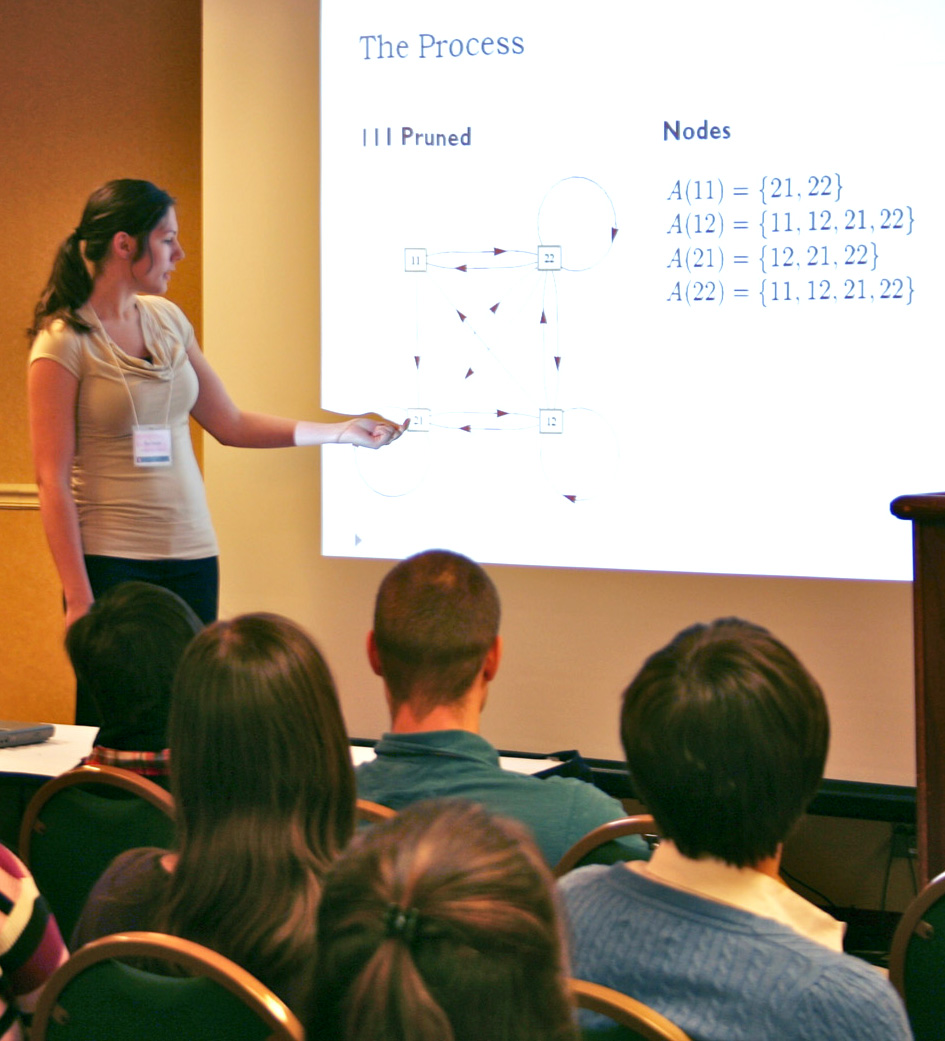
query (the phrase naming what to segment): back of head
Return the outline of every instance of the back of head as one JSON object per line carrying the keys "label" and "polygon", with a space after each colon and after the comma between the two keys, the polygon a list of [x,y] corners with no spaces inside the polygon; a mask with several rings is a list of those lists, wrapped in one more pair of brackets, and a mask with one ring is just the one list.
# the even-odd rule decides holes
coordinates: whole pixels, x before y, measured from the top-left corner
{"label": "back of head", "polygon": [[172,788],[178,800],[184,838],[213,830],[230,815],[282,824],[304,821],[329,859],[348,842],[353,826],[355,793],[350,748],[335,686],[326,662],[308,635],[296,624],[281,616],[257,613],[211,624],[191,643],[180,662],[174,686],[170,720]]}
{"label": "back of head", "polygon": [[457,700],[469,689],[498,633],[500,617],[499,596],[490,578],[479,565],[462,555],[447,550],[431,550],[403,560],[384,579],[376,596],[374,634],[386,684],[396,705],[408,699],[422,710]]}
{"label": "back of head", "polygon": [[79,224],[61,245],[55,258],[51,275],[36,307],[29,335],[34,336],[53,319],[59,317],[80,331],[88,331],[88,325],[75,315],[75,311],[87,302],[92,290],[92,281],[86,262],[97,268],[106,257],[115,233],[124,232],[137,240],[139,258],[147,246],[147,236],[157,225],[174,202],[173,196],[145,180],[124,178],[109,181],[92,193],[85,206]]}
{"label": "back of head", "polygon": [[314,969],[315,915],[324,873],[351,836],[354,827],[355,789],[349,743],[333,681],[324,659],[306,633],[292,622],[277,615],[254,614],[212,624],[194,639],[180,663],[174,687],[170,720],[171,784],[177,808],[178,860],[170,881],[161,928],[211,946],[241,964],[296,1008],[306,997]]}
{"label": "back of head", "polygon": [[630,773],[638,795],[655,817],[662,833],[687,857],[713,856],[740,867],[755,865],[774,854],[812,798],[822,777],[829,737],[827,708],[818,684],[788,648],[762,628],[735,618],[684,629],[664,648],[650,657],[624,693],[620,732]]}
{"label": "back of head", "polygon": [[391,820],[364,833],[338,861],[327,880],[319,913],[319,961],[309,1035],[334,1041],[568,1041],[576,1038],[564,980],[563,949],[550,875],[533,841],[521,825],[489,815],[480,805],[438,800],[413,804]]}
{"label": "back of head", "polygon": [[102,720],[98,743],[121,750],[159,751],[167,746],[167,731],[172,682],[179,661],[185,649],[203,624],[188,604],[171,591],[149,583],[134,581],[115,586],[96,599],[88,613],[71,625],[66,635],[66,648],[79,682],[90,692]]}

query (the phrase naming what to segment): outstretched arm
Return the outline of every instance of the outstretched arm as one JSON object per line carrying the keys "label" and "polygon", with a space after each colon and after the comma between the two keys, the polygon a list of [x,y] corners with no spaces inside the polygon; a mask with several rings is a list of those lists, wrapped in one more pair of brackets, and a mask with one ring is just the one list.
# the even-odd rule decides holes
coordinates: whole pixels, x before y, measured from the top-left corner
{"label": "outstretched arm", "polygon": [[295,429],[295,445],[308,445],[328,443],[352,444],[372,448],[381,447],[398,438],[408,427],[409,419],[399,425],[375,413],[370,413],[359,416],[338,416],[337,419],[326,422],[299,422]]}
{"label": "outstretched arm", "polygon": [[319,422],[300,421],[242,410],[231,399],[222,382],[195,344],[187,353],[199,379],[199,395],[191,414],[198,423],[222,444],[238,447],[268,448],[335,443],[347,443],[373,448],[382,447],[399,437],[407,427],[373,414],[352,417],[323,413],[332,418]]}

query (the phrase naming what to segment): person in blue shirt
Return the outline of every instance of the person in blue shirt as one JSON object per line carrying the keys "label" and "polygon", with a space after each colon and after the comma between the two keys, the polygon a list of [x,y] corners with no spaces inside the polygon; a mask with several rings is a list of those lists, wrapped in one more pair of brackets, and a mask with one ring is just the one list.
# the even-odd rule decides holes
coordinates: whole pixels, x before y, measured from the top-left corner
{"label": "person in blue shirt", "polygon": [[[499,596],[491,579],[479,564],[453,551],[429,550],[402,561],[387,574],[377,593],[373,629],[368,638],[368,655],[373,670],[383,681],[392,727],[376,745],[376,758],[356,768],[358,796],[398,809],[421,799],[455,797],[478,802],[493,812],[519,820],[529,827],[547,861],[553,867],[570,846],[598,825],[626,816],[621,804],[593,785],[574,778],[538,778],[502,769],[496,749],[479,733],[481,715],[502,657]],[[640,836],[622,840],[621,858],[648,858],[650,849]]]}
{"label": "person in blue shirt", "polygon": [[[822,690],[791,650],[765,630],[736,618],[688,628],[648,659],[624,693],[620,731],[635,792],[653,815],[662,839],[650,862],[578,868],[558,881],[571,927],[572,975],[622,991],[656,1010],[698,1041],[837,1041],[905,1041],[912,1036],[900,998],[878,969],[842,952],[843,925],[793,892],[778,876],[783,843],[819,787],[828,747],[829,721]],[[602,1018],[583,1013],[587,1029],[604,1028]]]}

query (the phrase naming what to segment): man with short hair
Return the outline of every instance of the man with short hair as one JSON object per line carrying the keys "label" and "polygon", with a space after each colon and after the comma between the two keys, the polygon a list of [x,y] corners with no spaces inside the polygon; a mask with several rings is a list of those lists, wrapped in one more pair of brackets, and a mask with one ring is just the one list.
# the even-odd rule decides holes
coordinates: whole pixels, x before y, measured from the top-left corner
{"label": "man with short hair", "polygon": [[709,1041],[837,1041],[904,1041],[912,1036],[899,997],[878,969],[842,952],[842,924],[783,885],[778,873],[783,842],[811,800],[821,780],[829,738],[828,714],[821,689],[792,652],[765,630],[736,618],[687,628],[647,660],[624,694],[620,731],[635,792],[653,814],[663,839],[650,863],[580,868],[559,881],[571,925],[573,975],[623,991],[660,1012],[693,1037]]}
{"label": "man with short hair", "polygon": [[[598,825],[626,816],[620,803],[592,785],[573,778],[537,778],[501,769],[497,750],[479,734],[480,716],[501,660],[500,607],[496,587],[482,568],[467,557],[446,550],[431,550],[406,559],[389,572],[377,593],[373,631],[368,635],[368,656],[374,672],[383,679],[392,729],[377,742],[375,759],[356,768],[359,796],[397,809],[424,798],[453,797],[469,799],[529,826],[550,865],[554,865],[572,844]],[[649,856],[649,848],[639,836],[623,840],[620,855],[628,858]]]}

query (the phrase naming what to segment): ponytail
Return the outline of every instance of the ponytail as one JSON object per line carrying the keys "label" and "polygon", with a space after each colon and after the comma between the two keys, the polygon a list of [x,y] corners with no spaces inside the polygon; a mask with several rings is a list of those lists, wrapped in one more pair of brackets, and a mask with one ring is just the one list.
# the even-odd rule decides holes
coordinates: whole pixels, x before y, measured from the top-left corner
{"label": "ponytail", "polygon": [[454,1041],[454,1032],[447,1015],[430,993],[416,964],[410,947],[394,938],[389,937],[381,942],[353,983],[345,1015],[344,1038],[349,1041]]}
{"label": "ponytail", "polygon": [[81,228],[76,228],[60,246],[55,258],[50,277],[35,308],[32,326],[28,329],[28,336],[32,339],[55,318],[61,318],[77,332],[89,332],[90,326],[75,313],[88,301],[92,291],[93,283],[81,250]]}
{"label": "ponytail", "polygon": [[96,269],[107,257],[114,235],[121,231],[135,238],[138,244],[137,259],[145,250],[148,236],[174,203],[173,197],[146,180],[119,179],[107,183],[93,193],[87,202],[79,225],[59,247],[49,279],[34,310],[33,324],[27,332],[31,339],[56,319],[61,319],[78,333],[88,332],[91,327],[76,313],[91,297],[94,282],[89,268]]}

